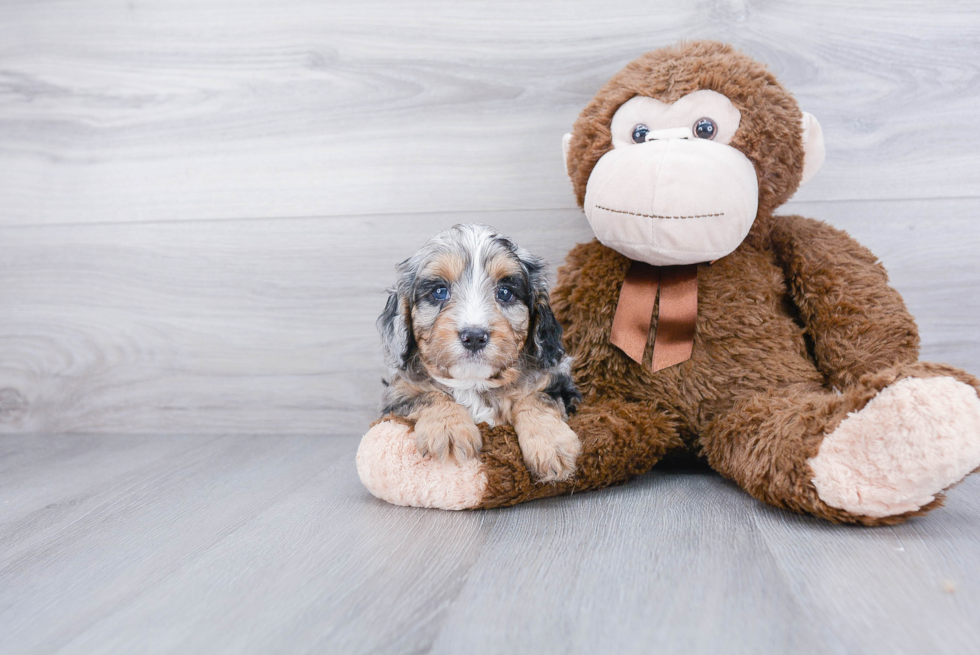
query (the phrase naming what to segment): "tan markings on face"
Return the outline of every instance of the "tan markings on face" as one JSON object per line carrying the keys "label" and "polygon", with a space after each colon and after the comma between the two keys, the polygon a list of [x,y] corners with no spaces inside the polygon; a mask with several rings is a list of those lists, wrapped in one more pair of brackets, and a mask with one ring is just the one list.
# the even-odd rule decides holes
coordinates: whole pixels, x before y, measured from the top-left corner
{"label": "tan markings on face", "polygon": [[489,346],[494,346],[494,350],[490,353],[497,365],[495,369],[501,370],[516,364],[526,339],[529,321],[529,313],[527,305],[516,299],[508,303],[497,302],[495,298],[497,286],[505,278],[522,275],[521,265],[511,254],[499,253],[487,260],[485,268],[489,279],[493,281],[491,293],[494,297],[494,311],[490,322],[491,340]]}
{"label": "tan markings on face", "polygon": [[[446,369],[455,361],[454,350],[454,343],[458,337],[457,332],[444,318],[450,313],[454,301],[452,297],[443,307],[421,299],[411,307],[412,326],[422,363],[430,375],[446,375]],[[441,252],[420,268],[419,276],[423,278],[443,279],[451,289],[464,273],[467,263],[466,258],[459,252]]]}
{"label": "tan markings on face", "polygon": [[421,275],[425,277],[441,278],[451,284],[460,280],[464,273],[467,263],[466,259],[461,253],[453,252],[448,252],[441,254],[433,259],[422,268]]}
{"label": "tan markings on face", "polygon": [[454,316],[454,307],[451,299],[446,307],[435,320],[426,338],[424,345],[420,339],[419,348],[423,362],[430,374],[444,377],[448,376],[448,368],[454,364],[463,353],[463,349],[459,345],[459,327]]}
{"label": "tan markings on face", "polygon": [[[491,369],[494,383],[503,381],[507,370],[517,365],[527,336],[530,316],[527,306],[518,299],[503,304],[496,300],[496,293],[500,280],[523,273],[519,262],[507,253],[496,253],[483,262],[483,271],[466,271],[467,257],[457,253],[444,253],[422,267],[422,276],[442,278],[450,285],[452,294],[449,300],[441,306],[421,301],[412,310],[413,328],[421,360],[430,375],[450,378],[449,368],[462,362],[483,364]],[[489,331],[490,337],[486,347],[476,353],[470,353],[461,346],[459,332],[467,326],[463,308],[463,303],[479,303],[484,309],[486,324],[478,326]]]}
{"label": "tan markings on face", "polygon": [[[491,337],[488,349],[493,348],[493,350],[487,354],[493,358],[498,365],[494,367],[496,371],[511,366],[517,362],[526,334],[526,320],[525,324],[525,331],[519,331],[504,313],[505,310],[499,310],[492,318],[490,327]],[[514,301],[514,304],[524,306],[518,301]]]}
{"label": "tan markings on face", "polygon": [[486,263],[486,271],[489,278],[495,282],[498,282],[504,278],[516,275],[520,275],[522,271],[518,262],[511,257],[507,256],[501,254],[493,257]]}

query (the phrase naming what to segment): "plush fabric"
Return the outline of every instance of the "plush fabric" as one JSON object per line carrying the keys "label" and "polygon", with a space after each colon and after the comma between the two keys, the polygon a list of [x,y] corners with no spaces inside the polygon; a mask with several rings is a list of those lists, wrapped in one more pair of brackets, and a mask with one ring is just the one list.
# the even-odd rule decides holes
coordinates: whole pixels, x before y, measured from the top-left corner
{"label": "plush fabric", "polygon": [[711,117],[717,125],[717,132],[711,142],[726,145],[731,142],[739,126],[740,120],[740,113],[728,98],[714,91],[702,90],[693,92],[671,104],[646,96],[637,96],[624,103],[615,113],[610,126],[612,144],[614,148],[634,146],[633,129],[638,123],[655,130],[653,134],[647,134],[647,141],[652,140],[657,131],[683,129],[692,137],[691,129],[697,120],[704,117]]}
{"label": "plush fabric", "polygon": [[823,165],[825,158],[825,144],[821,125],[813,115],[803,111],[803,139],[806,155],[800,183],[805,184],[811,179]]}
{"label": "plush fabric", "polygon": [[487,482],[478,460],[472,459],[462,463],[441,461],[420,455],[410,425],[389,419],[373,426],[361,441],[356,458],[357,468],[362,484],[376,497],[396,505],[437,508],[448,510],[457,510],[475,506],[484,496]]}
{"label": "plush fabric", "polygon": [[[944,491],[980,465],[980,380],[957,368],[918,361],[919,339],[915,322],[874,255],[843,232],[817,220],[773,214],[823,159],[822,133],[816,119],[808,118],[764,66],[729,46],[711,42],[693,42],[651,52],[634,61],[602,88],[581,114],[565,144],[566,164],[579,203],[583,205],[596,165],[612,148],[610,123],[618,108],[638,95],[670,104],[700,89],[724,94],[739,113],[739,127],[729,143],[753,165],[758,187],[758,209],[753,224],[734,251],[713,263],[699,263],[697,322],[691,359],[654,373],[650,366],[657,326],[656,309],[641,363],[611,344],[610,334],[619,294],[632,260],[597,240],[573,247],[560,271],[551,304],[564,329],[566,350],[574,359],[573,376],[585,398],[569,424],[583,442],[574,477],[558,483],[539,483],[528,475],[512,427],[484,428],[478,471],[471,460],[457,465],[457,473],[432,465],[452,485],[452,491],[421,491],[425,484],[441,484],[439,477],[419,475],[423,465],[407,448],[373,446],[388,458],[365,452],[358,465],[369,487],[408,504],[497,507],[560,494],[576,493],[625,482],[674,454],[697,456],[761,502],[837,522],[880,525],[897,523],[941,506]],[[383,422],[364,437],[377,442],[388,429]],[[638,152],[652,143],[631,146]]]}
{"label": "plush fabric", "polygon": [[612,117],[621,105],[636,96],[647,96],[670,104],[697,90],[711,90],[726,96],[740,113],[739,129],[730,143],[753,161],[760,184],[759,214],[769,214],[791,196],[801,180],[803,168],[802,111],[764,65],[740,53],[732,46],[709,41],[697,41],[659,49],[646,54],[630,63],[604,86],[582,112],[573,127],[566,163],[579,204],[583,204],[589,178],[596,163],[612,146],[610,128]]}
{"label": "plush fabric", "polygon": [[863,409],[848,416],[822,441],[817,456],[807,461],[814,474],[813,482],[821,499],[829,505],[857,514],[881,517],[913,511],[934,501],[935,495],[980,466],[980,440],[970,437],[980,433],[980,400],[973,388],[952,378],[941,377],[932,379],[906,378],[882,390]]}
{"label": "plush fabric", "polygon": [[[756,217],[758,196],[756,175],[752,163],[737,150],[706,140],[673,138],[613,149],[600,159],[592,173],[585,199],[586,215],[599,241],[632,259],[658,266],[691,264],[714,260],[729,254],[743,241]],[[648,180],[658,180],[651,191]]]}

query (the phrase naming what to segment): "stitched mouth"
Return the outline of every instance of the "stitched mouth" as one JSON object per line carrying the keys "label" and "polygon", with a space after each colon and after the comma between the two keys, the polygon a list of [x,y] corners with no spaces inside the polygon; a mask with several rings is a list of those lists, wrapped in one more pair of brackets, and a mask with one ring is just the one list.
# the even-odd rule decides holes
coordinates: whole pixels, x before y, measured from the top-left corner
{"label": "stitched mouth", "polygon": [[689,219],[724,216],[724,212],[697,215],[681,216],[660,215],[652,214],[646,214],[614,209],[596,204],[596,208],[610,212],[634,216],[659,219]]}

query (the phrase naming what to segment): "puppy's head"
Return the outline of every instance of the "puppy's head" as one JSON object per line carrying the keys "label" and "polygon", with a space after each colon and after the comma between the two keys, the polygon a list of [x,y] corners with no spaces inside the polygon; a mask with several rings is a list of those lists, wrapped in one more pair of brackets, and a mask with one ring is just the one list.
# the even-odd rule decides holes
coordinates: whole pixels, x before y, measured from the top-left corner
{"label": "puppy's head", "polygon": [[498,378],[508,369],[516,367],[550,368],[559,362],[564,353],[561,341],[562,331],[550,308],[544,262],[485,225],[457,225],[433,237],[419,252],[397,266],[400,277],[378,322],[388,366],[402,369],[417,367],[432,376],[473,382]]}

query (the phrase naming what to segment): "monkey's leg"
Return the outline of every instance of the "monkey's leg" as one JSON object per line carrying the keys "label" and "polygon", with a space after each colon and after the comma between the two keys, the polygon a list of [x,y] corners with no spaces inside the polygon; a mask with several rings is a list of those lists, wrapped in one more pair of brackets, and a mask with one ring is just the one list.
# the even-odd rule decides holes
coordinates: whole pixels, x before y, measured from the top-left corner
{"label": "monkey's leg", "polygon": [[880,372],[862,376],[857,383],[840,394],[804,385],[784,387],[740,398],[730,411],[716,418],[702,431],[701,444],[711,466],[760,500],[779,507],[812,514],[832,521],[874,525],[898,523],[941,505],[943,491],[980,466],[980,399],[977,395],[978,381],[968,374],[948,366],[922,363],[900,364]]}
{"label": "monkey's leg", "polygon": [[572,478],[559,482],[536,482],[528,471],[514,430],[507,425],[483,430],[483,449],[478,459],[443,462],[419,455],[410,426],[402,422],[384,421],[374,426],[362,440],[357,457],[358,473],[371,494],[395,504],[446,509],[486,508],[511,505],[533,499],[598,488],[620,483],[650,470],[668,450],[683,447],[678,431],[678,420],[669,412],[639,404],[616,400],[585,402],[568,423],[583,444]]}

